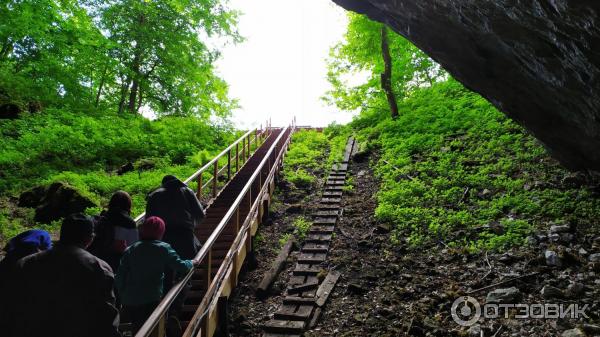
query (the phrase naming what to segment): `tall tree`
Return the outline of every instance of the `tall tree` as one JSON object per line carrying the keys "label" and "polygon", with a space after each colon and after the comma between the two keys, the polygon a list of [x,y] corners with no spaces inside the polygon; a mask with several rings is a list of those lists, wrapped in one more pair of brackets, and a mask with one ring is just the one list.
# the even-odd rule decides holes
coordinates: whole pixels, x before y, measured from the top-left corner
{"label": "tall tree", "polygon": [[398,115],[398,107],[395,94],[394,93],[392,85],[392,61],[389,48],[389,41],[387,32],[387,28],[384,24],[381,28],[381,44],[382,56],[384,63],[384,71],[381,75],[381,86],[384,91],[385,92],[390,109],[392,118],[396,118]]}
{"label": "tall tree", "polygon": [[432,60],[408,41],[398,34],[391,32],[381,24],[370,20],[365,16],[354,14],[349,14],[349,21],[344,40],[332,48],[331,55],[328,61],[329,66],[328,79],[332,86],[332,90],[328,91],[324,99],[328,102],[343,110],[369,110],[386,111],[393,117],[398,115],[397,102],[409,96],[417,87],[431,84],[441,78],[445,77],[443,70]]}

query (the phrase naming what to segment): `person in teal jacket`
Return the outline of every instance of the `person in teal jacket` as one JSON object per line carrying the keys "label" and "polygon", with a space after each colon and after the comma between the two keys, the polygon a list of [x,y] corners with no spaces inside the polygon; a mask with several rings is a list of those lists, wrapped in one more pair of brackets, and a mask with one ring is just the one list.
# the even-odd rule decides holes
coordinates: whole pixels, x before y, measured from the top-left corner
{"label": "person in teal jacket", "polygon": [[124,312],[131,318],[133,335],[137,332],[159,303],[163,295],[163,282],[165,275],[165,270],[170,269],[182,274],[187,273],[193,266],[192,260],[182,260],[169,244],[161,241],[165,231],[165,223],[160,217],[148,217],[139,229],[140,241],[136,242],[127,249],[121,259],[115,280],[116,286],[121,298]]}

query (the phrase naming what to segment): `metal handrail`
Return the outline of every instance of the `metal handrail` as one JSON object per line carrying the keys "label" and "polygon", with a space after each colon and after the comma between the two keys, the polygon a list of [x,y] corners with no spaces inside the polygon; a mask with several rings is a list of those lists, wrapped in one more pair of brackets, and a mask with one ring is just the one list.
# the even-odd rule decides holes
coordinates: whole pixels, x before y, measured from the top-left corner
{"label": "metal handrail", "polygon": [[[182,182],[186,185],[197,178],[198,184],[196,194],[199,199],[202,195],[203,189],[213,183],[212,201],[218,193],[216,192],[217,178],[226,169],[231,173],[231,152],[235,147],[235,156],[232,158],[235,160],[236,174],[243,167],[244,161],[251,157],[252,140],[254,139],[255,151],[260,147],[259,140],[263,141],[270,135],[271,129],[268,121],[264,130],[260,129],[254,129],[248,131],[207,163]],[[213,170],[213,176],[203,184],[201,177],[203,173],[212,168],[218,168]],[[218,169],[219,160],[227,155],[228,158],[228,165]],[[133,219],[139,224],[145,218],[145,211]],[[240,152],[239,143],[242,143],[241,154]],[[240,153],[242,157],[241,164],[239,161]],[[230,173],[229,180],[233,177]],[[254,134],[254,138],[250,137]]]}
{"label": "metal handrail", "polygon": [[[210,236],[207,239],[194,259],[196,263],[201,262],[208,257],[215,242],[233,216],[234,212],[238,212],[241,201],[245,198],[262,169],[269,161],[271,153],[273,152],[280,140],[290,127],[288,126],[281,132],[273,143],[261,162],[229,209]],[[160,321],[165,315],[175,299],[183,289],[185,285],[192,278],[195,268],[193,268],[183,278],[170,289],[153,312],[140,329],[135,336],[138,337],[146,337],[150,336]],[[209,279],[209,285],[213,283],[210,282],[210,268],[206,268]],[[207,285],[205,299],[209,294],[210,287]],[[253,213],[249,211],[249,216]],[[210,260],[207,265],[210,266]],[[272,166],[275,167],[275,162]]]}
{"label": "metal handrail", "polygon": [[[251,220],[257,212],[261,201],[261,197],[269,186],[265,183],[261,188],[256,197],[243,223],[239,228],[236,236],[220,267],[211,283],[198,307],[196,314],[201,313],[198,317],[194,316],[190,322],[183,337],[189,337],[197,331],[201,319],[206,313],[204,309],[210,308],[210,304],[215,300],[214,294],[218,291],[227,272],[234,258],[234,253],[239,249],[244,235],[251,235],[248,232],[250,228]],[[252,187],[258,176],[262,174],[262,170],[265,165],[270,163],[270,157],[280,140],[286,133],[290,127],[286,127],[277,138],[249,180],[227,212],[223,217],[217,228],[222,227],[218,234],[216,228],[212,235],[216,241],[220,233],[231,220],[234,214],[239,217],[239,210],[241,202],[246,198],[246,194]],[[268,182],[275,173],[279,161],[289,142],[289,137],[279,150],[276,157],[272,162],[271,169],[264,181]],[[197,261],[201,262],[206,256],[200,256]],[[290,135],[293,133],[294,127],[292,124]],[[206,248],[207,253],[212,247]],[[201,250],[196,258],[203,252]]]}

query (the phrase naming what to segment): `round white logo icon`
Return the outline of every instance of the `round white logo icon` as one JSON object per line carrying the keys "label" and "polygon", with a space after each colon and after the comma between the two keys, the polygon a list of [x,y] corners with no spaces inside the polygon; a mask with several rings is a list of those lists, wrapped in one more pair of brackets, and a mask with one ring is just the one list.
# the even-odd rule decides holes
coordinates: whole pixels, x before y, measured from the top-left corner
{"label": "round white logo icon", "polygon": [[452,317],[456,323],[462,326],[470,326],[474,324],[478,321],[481,316],[481,306],[475,298],[468,296],[464,296],[456,299],[452,305],[451,309],[451,313]]}

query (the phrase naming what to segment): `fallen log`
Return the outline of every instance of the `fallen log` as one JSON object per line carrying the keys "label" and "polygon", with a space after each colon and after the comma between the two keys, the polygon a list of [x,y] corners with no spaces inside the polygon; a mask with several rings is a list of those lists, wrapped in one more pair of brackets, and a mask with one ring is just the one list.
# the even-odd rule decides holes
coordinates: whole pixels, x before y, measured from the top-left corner
{"label": "fallen log", "polygon": [[283,268],[288,256],[293,248],[294,244],[294,240],[290,238],[285,244],[279,253],[277,257],[273,263],[271,268],[266,272],[262,280],[256,290],[256,296],[260,298],[264,298],[268,293],[268,291],[272,284],[276,279],[278,275]]}

